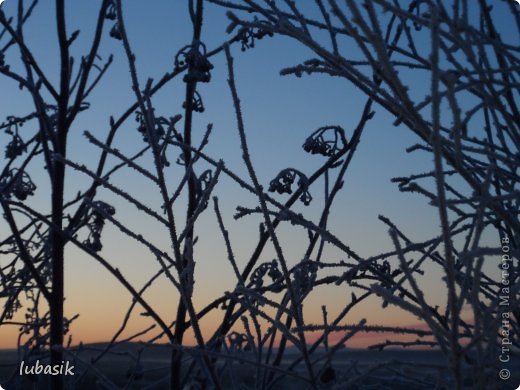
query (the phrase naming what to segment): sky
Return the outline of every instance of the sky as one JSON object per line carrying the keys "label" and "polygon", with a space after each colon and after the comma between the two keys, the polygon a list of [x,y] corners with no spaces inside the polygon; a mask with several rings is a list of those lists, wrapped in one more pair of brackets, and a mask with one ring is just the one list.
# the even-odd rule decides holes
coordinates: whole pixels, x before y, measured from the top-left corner
{"label": "sky", "polygon": [[[232,47],[236,69],[236,82],[241,101],[252,160],[264,186],[282,169],[293,166],[309,174],[323,162],[322,157],[307,155],[300,146],[311,132],[324,125],[341,125],[351,135],[365,103],[365,97],[345,80],[328,76],[282,77],[278,71],[312,57],[309,51],[286,38],[274,37],[258,41],[254,49],[241,52],[239,46]],[[406,154],[403,150],[419,141],[407,128],[392,125],[393,118],[376,106],[376,116],[368,124],[330,218],[330,230],[365,258],[392,249],[387,227],[376,218],[381,214],[386,215],[414,239],[426,240],[439,232],[437,212],[416,194],[400,193],[390,178],[434,169],[428,155]],[[71,328],[74,342],[106,341],[117,330],[131,300],[130,295],[96,262],[73,248],[68,248],[66,263],[66,311],[68,315],[81,314]],[[192,40],[186,2],[161,0],[147,1],[127,0],[124,12],[141,84],[149,78],[156,80],[173,69],[176,52]],[[106,29],[99,53],[104,61],[113,53],[114,62],[99,86],[89,97],[90,109],[80,115],[72,127],[69,151],[70,158],[92,168],[101,152],[84,139],[85,129],[101,139],[106,138],[110,114],[117,118],[134,102],[128,68],[121,43],[109,37]],[[210,156],[223,159],[227,167],[247,178],[241,155],[235,117],[227,81],[225,58],[220,54],[210,60],[214,66],[211,82],[198,88],[207,110],[195,118],[195,142],[199,141],[208,123],[214,128],[206,151]],[[199,241],[196,247],[196,275],[195,306],[199,310],[220,293],[233,289],[235,283],[212,207],[208,207],[197,225]],[[244,266],[257,243],[259,217],[235,221],[232,216],[237,205],[256,206],[254,198],[224,176],[216,189],[239,267]],[[143,247],[124,237],[113,226],[107,225],[103,235],[103,255],[131,281],[140,286],[161,267]],[[41,0],[26,27],[25,40],[49,78],[57,86],[58,53],[53,1]],[[93,33],[93,26],[100,0],[67,1],[68,31],[82,30],[71,51],[75,56],[85,53]],[[132,207],[106,191],[100,191],[99,198],[115,206],[118,219],[141,232],[154,243],[169,250],[167,233]],[[379,299],[370,299],[346,319],[349,324],[367,318],[369,323],[402,326],[421,326],[416,318],[391,308],[382,310]],[[351,289],[343,286],[319,289],[306,303],[305,314],[310,323],[321,321],[321,305],[326,303],[332,316],[349,300]],[[0,121],[13,114],[23,115],[33,110],[27,94],[10,81],[0,77]],[[113,182],[149,205],[156,205],[159,199],[156,188],[127,168],[113,177]],[[163,88],[153,101],[157,114],[169,117],[182,112],[184,82],[179,78]],[[206,6],[202,39],[210,50],[226,38],[227,19],[222,11],[213,6]],[[161,315],[170,320],[174,318],[177,301],[174,288],[164,279],[160,279],[145,296]],[[305,251],[306,235],[305,231],[284,227],[280,229],[284,251],[291,264],[297,264]],[[114,146],[129,156],[144,145],[131,118],[121,127]],[[50,209],[49,186],[41,166],[32,166],[39,189],[30,202],[41,211]],[[421,282],[432,302],[443,304],[446,299],[440,273],[432,269],[431,274]],[[297,205],[295,209],[317,222],[322,201],[323,183],[311,187],[314,202],[308,207]],[[69,171],[66,178],[68,199],[91,183],[82,173]],[[9,348],[15,345],[17,328],[0,327],[0,347]],[[130,323],[128,335],[145,327],[149,320],[137,315]],[[209,334],[222,312],[217,312],[202,323],[203,333]],[[18,54],[11,49],[5,56],[13,67],[19,66]],[[365,346],[374,338],[360,337],[349,344],[356,347]],[[169,178],[173,184],[179,177],[182,169],[173,164]],[[8,15],[13,15],[15,0],[7,0],[3,8]],[[409,82],[419,87],[430,82],[413,75]],[[184,217],[183,197],[175,209],[179,221]],[[326,253],[331,262],[345,258],[333,251]],[[0,238],[5,237],[7,230],[3,219],[0,223]],[[270,261],[274,253],[269,249],[261,259]],[[0,133],[0,144],[7,142],[7,136]]]}

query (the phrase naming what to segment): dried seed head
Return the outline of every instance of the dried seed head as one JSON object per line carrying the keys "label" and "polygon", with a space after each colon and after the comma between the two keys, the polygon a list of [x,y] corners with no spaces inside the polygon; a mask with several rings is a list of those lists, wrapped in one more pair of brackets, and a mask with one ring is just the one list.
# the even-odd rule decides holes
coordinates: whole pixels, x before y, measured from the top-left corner
{"label": "dried seed head", "polygon": [[302,146],[305,151],[312,154],[318,154],[329,157],[333,156],[341,150],[348,146],[344,129],[338,126],[326,126],[318,129],[307,138]]}
{"label": "dried seed head", "polygon": [[302,194],[299,199],[307,206],[312,200],[312,195],[308,192],[309,184],[307,177],[302,173],[292,168],[288,168],[281,171],[270,183],[268,191],[272,192],[276,192],[280,194],[286,193],[289,194],[293,193],[292,185],[295,181],[296,177],[298,177],[297,185],[302,192]]}
{"label": "dried seed head", "polygon": [[184,46],[176,55],[174,64],[176,69],[187,66],[188,70],[183,79],[186,82],[209,82],[211,79],[211,71],[214,67],[207,58],[205,45],[201,42],[191,45]]}
{"label": "dried seed head", "polygon": [[123,39],[121,31],[119,25],[119,23],[116,23],[112,28],[110,31],[110,36],[115,39],[120,40],[122,40]]}

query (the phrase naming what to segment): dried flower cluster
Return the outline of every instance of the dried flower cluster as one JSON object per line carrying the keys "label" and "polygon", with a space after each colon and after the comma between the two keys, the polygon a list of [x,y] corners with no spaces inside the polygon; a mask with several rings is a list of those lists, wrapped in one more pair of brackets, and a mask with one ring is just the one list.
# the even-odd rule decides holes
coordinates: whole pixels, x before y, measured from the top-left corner
{"label": "dried flower cluster", "polygon": [[[506,40],[489,1],[357,1],[315,0],[304,6],[294,1],[220,0],[187,1],[193,30],[191,42],[174,52],[163,78],[142,85],[136,57],[126,31],[121,0],[102,0],[92,41],[81,61],[74,60],[77,32],[68,36],[64,0],[56,1],[56,21],[60,62],[54,73],[41,67],[33,55],[25,24],[37,15],[36,2],[18,1],[17,17],[9,18],[0,9],[0,81],[13,80],[35,105],[26,116],[8,116],[0,126],[6,142],[0,179],[1,232],[0,241],[0,326],[18,326],[18,360],[49,359],[55,365],[68,358],[76,363],[78,374],[72,378],[52,377],[52,389],[79,388],[90,375],[100,388],[121,389],[120,382],[99,370],[111,355],[128,360],[124,388],[166,387],[177,390],[185,388],[287,388],[289,384],[304,388],[481,389],[503,385],[497,375],[497,357],[505,337],[513,348],[520,348],[519,185],[520,128],[518,43]],[[247,127],[239,97],[241,80],[235,77],[233,51],[252,49],[265,37],[285,37],[310,50],[313,57],[281,71],[281,76],[331,76],[344,81],[350,97],[366,99],[358,118],[330,118],[348,121],[345,126],[325,125],[311,132],[302,145],[305,152],[327,158],[312,159],[318,166],[313,169],[284,168],[264,187],[250,153]],[[439,221],[431,238],[417,241],[415,226],[398,227],[390,218],[380,215],[380,222],[388,228],[391,250],[366,256],[356,251],[357,243],[331,228],[340,197],[349,168],[375,111],[385,111],[418,139],[406,152],[427,154],[433,164],[431,170],[393,179],[400,191],[418,194],[434,207]],[[66,267],[70,262],[70,249],[78,250],[106,271],[128,293],[131,301],[119,329],[103,349],[71,342],[76,315],[64,310]],[[106,35],[115,38],[130,72],[133,100],[119,117],[110,117],[104,141],[97,132],[84,132],[85,145],[99,151],[99,160],[81,164],[68,148],[79,112],[92,109],[88,102],[92,91],[102,84],[113,60],[100,61]],[[213,64],[216,55],[225,56],[229,89],[236,118],[236,132],[246,173],[206,151],[213,125],[199,137],[198,124],[205,110],[199,86],[218,77]],[[360,360],[340,361],[339,352],[361,333],[381,333],[387,340],[370,346],[375,352],[391,348],[435,348],[447,363],[382,360],[377,364],[366,364]],[[219,203],[220,178],[225,177],[255,205],[233,204],[236,219],[249,218],[260,228],[250,256],[233,248],[243,237],[232,236],[226,226],[232,217],[222,213]],[[116,268],[108,247],[116,245],[126,239],[150,254],[141,260],[154,273],[139,286],[127,278],[129,268]],[[195,276],[198,270],[227,266],[235,279],[229,290],[200,307],[194,303],[204,288]],[[209,3],[227,11],[230,22],[227,41],[214,48],[206,48],[203,23]],[[377,301],[383,310],[414,315],[422,326],[400,327],[371,323],[355,316]],[[157,114],[156,94],[167,84],[183,90],[184,102],[163,117]],[[309,320],[308,308],[324,288],[334,290],[341,304],[338,312],[324,302],[321,321]],[[216,220],[226,255],[222,256],[198,233],[202,217]],[[143,352],[167,347],[172,355],[167,368],[149,367]],[[165,279],[164,302],[171,302],[172,313],[159,312],[148,292]],[[447,296],[440,306],[423,286],[425,278],[436,278]],[[11,376],[5,387],[41,386],[43,378]],[[507,294],[500,273],[485,264],[504,256],[507,247]],[[147,198],[118,181],[118,174],[145,182]],[[137,152],[115,138],[128,123],[132,130],[125,138],[140,137]],[[79,175],[86,186],[72,197],[64,179],[69,174]],[[303,230],[300,257],[285,250]],[[513,25],[520,26],[519,9],[503,2]],[[129,323],[138,317],[147,319],[147,327],[131,334]],[[139,343],[139,349],[121,353],[115,348],[128,342]],[[158,239],[157,230],[142,228],[141,220],[150,221],[167,241]],[[288,147],[298,148],[305,135],[298,135]],[[201,329],[209,317],[214,326],[209,334]],[[193,334],[196,346],[187,346],[187,334]],[[210,257],[201,255],[203,245],[210,245]],[[14,55],[21,59],[23,67],[10,64]],[[507,335],[502,327],[507,313]]]}

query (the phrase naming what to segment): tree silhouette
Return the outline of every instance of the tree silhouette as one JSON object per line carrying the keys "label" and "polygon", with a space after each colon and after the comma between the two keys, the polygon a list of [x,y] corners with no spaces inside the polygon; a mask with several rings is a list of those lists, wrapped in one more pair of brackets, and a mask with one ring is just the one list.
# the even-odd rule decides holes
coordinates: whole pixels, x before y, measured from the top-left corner
{"label": "tree silhouette", "polygon": [[[99,388],[146,386],[157,388],[286,388],[289,383],[314,388],[429,388],[493,388],[503,384],[498,377],[500,348],[505,338],[518,349],[518,284],[520,112],[518,108],[519,46],[500,36],[495,13],[485,0],[444,2],[420,0],[403,3],[388,0],[356,1],[317,0],[304,6],[293,1],[195,0],[187,2],[193,37],[172,56],[173,68],[157,80],[143,81],[120,0],[100,0],[92,41],[80,59],[71,54],[80,31],[71,33],[64,0],[54,1],[60,67],[48,73],[35,57],[26,40],[25,26],[35,14],[38,1],[19,1],[13,18],[0,9],[0,73],[5,81],[15,82],[34,104],[26,115],[8,115],[0,126],[8,139],[0,179],[0,201],[7,233],[0,241],[1,326],[19,325],[18,361],[48,360],[55,366],[68,359],[75,362],[79,375],[69,378],[54,375],[49,384],[39,377],[30,378],[37,385],[58,389],[87,387],[86,376],[94,376]],[[320,157],[320,166],[310,172],[297,165],[283,168],[265,184],[259,175],[240,98],[241,80],[235,74],[233,51],[253,50],[259,39],[285,36],[312,51],[314,57],[280,72],[282,76],[330,75],[352,86],[365,98],[364,108],[345,130],[342,126],[327,124],[295,137],[295,146]],[[434,162],[430,171],[393,179],[401,191],[421,194],[438,212],[440,228],[431,239],[419,242],[413,238],[413,226],[400,227],[382,214],[379,220],[388,227],[393,250],[372,257],[358,253],[329,227],[348,170],[376,109],[388,112],[418,139],[406,152],[428,154]],[[104,347],[73,345],[69,328],[78,315],[64,316],[65,282],[68,248],[76,248],[103,267],[133,299],[117,332]],[[100,151],[99,159],[85,164],[68,152],[71,132],[79,115],[90,109],[89,97],[102,83],[115,58],[101,62],[101,43],[110,38],[118,42],[129,72],[133,102],[119,117],[111,116],[105,138],[86,130],[82,141]],[[222,157],[206,152],[214,125],[208,124],[199,144],[193,136],[206,109],[200,84],[212,82],[217,57],[225,57],[228,82],[243,166],[228,166]],[[208,267],[207,259],[197,255],[197,248],[207,244],[198,234],[203,214],[215,218],[227,257],[212,260],[231,267],[235,280],[232,288],[199,310],[193,300],[205,287],[196,281],[196,269]],[[339,353],[354,336],[368,332],[384,332],[389,338],[368,348],[382,351],[389,347],[436,348],[446,359],[444,364],[388,360],[379,364],[339,363]],[[233,246],[242,238],[231,236],[226,226],[231,216],[222,213],[217,188],[225,176],[255,205],[236,204],[235,220],[250,219],[260,227],[252,255],[239,260]],[[150,253],[144,261],[159,270],[141,285],[128,278],[104,249],[106,227]],[[391,305],[420,319],[427,327],[398,327],[352,320],[352,311],[369,305],[369,299],[377,299],[383,309]],[[324,287],[336,289],[342,298],[347,290],[349,298],[334,318],[323,304],[321,324],[310,322],[303,306]],[[229,38],[213,49],[206,46],[203,27],[210,8],[227,11]],[[165,85],[174,84],[183,90],[183,106],[161,116],[155,98]],[[144,354],[159,347],[169,350],[169,368],[157,381],[152,383]],[[434,268],[447,292],[445,307],[436,306],[421,284]],[[175,317],[171,322],[145,295],[162,277],[169,283],[163,295]],[[104,373],[103,364],[109,355],[128,357],[128,375],[124,384]],[[283,248],[294,244],[285,229],[305,231],[304,256],[294,261]],[[116,134],[129,125],[138,132],[141,144],[116,146]],[[119,184],[116,176],[120,173],[147,182],[147,195]],[[138,309],[152,324],[131,336],[123,336]],[[66,180],[69,172],[82,176],[86,187],[69,199]],[[142,232],[139,217],[151,221],[168,240],[158,243],[152,232]],[[519,10],[513,2],[504,2],[514,26],[520,30]],[[209,336],[202,331],[201,322],[210,316],[217,318]],[[25,379],[13,373],[7,384],[22,387]],[[139,218],[126,219],[111,200],[125,204],[125,212]],[[134,340],[140,348],[120,353],[118,348]],[[507,266],[507,273],[494,272],[485,262]],[[408,85],[412,76],[425,78],[429,84]],[[31,200],[38,193],[44,194],[46,205]],[[329,248],[340,254],[340,261],[328,257]],[[13,51],[22,61],[11,66]],[[318,206],[318,219],[307,209]],[[489,234],[496,238],[493,245],[483,238]],[[185,341],[190,331],[197,345]]]}

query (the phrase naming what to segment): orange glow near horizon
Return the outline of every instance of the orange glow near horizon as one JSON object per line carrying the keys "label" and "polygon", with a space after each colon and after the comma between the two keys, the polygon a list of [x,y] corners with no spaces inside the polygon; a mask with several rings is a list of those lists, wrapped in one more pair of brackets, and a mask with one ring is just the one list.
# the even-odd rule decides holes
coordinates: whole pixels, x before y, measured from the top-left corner
{"label": "orange glow near horizon", "polygon": [[[84,256],[70,256],[70,265],[67,269],[69,279],[78,282],[66,284],[66,294],[65,309],[69,318],[77,314],[80,316],[71,324],[72,345],[97,343],[110,341],[115,333],[120,329],[123,320],[132,301],[131,296],[109,273],[105,272]],[[367,319],[367,325],[389,326],[424,329],[424,324],[420,325],[414,316],[390,305],[385,309],[381,309],[381,299],[371,296],[353,308],[340,324],[356,324],[363,319]],[[322,286],[314,289],[305,302],[304,309],[305,324],[323,325],[322,305],[326,304],[329,325],[350,301],[352,291],[349,286]],[[204,274],[197,276],[193,302],[197,312],[201,310],[227,290],[232,291],[235,283],[224,266],[216,271],[204,270]],[[159,279],[145,295],[145,299],[168,325],[174,321],[177,306],[178,294],[168,281]],[[399,341],[410,341],[416,339],[416,335],[397,335],[388,333],[360,332],[347,341],[346,346],[350,348],[362,348],[383,342],[388,339]],[[146,329],[154,324],[150,317],[142,316],[143,309],[137,304],[126,328],[117,340],[123,340]],[[213,310],[200,321],[200,327],[205,342],[212,336],[225,313],[219,308]],[[0,348],[16,348],[19,326],[0,326]],[[155,271],[148,269],[148,274],[141,273],[141,269],[128,268],[124,277],[130,278],[136,287],[141,285],[146,278]],[[155,326],[149,333],[131,341],[148,341],[159,333],[159,327]],[[188,330],[182,343],[191,346],[196,345],[193,332]],[[336,332],[329,335],[330,343],[335,342],[343,336],[345,332]],[[321,332],[307,332],[308,343],[315,341]],[[442,291],[437,288],[435,304],[442,305]],[[244,331],[241,322],[237,321],[235,327],[236,331]],[[167,343],[167,338],[163,337],[158,342]],[[135,262],[131,257],[122,260]],[[471,313],[467,312],[466,316],[471,319]],[[23,309],[16,316],[22,316]],[[275,300],[281,299],[276,295]]]}
{"label": "orange glow near horizon", "polygon": [[[96,300],[91,297],[88,301],[83,303],[83,310],[71,326],[71,331],[66,337],[66,341],[72,335],[72,345],[100,343],[108,342],[120,327],[127,308],[120,303],[119,307],[106,305],[95,305]],[[359,332],[346,342],[347,348],[364,348],[391,339],[397,341],[411,341],[417,339],[416,335],[404,335],[380,332]],[[380,325],[427,330],[426,324],[419,324],[410,316],[402,313],[397,309],[391,309],[385,315],[386,321],[382,322],[377,317],[372,321],[367,321],[367,325]],[[141,308],[136,307],[126,329],[118,339],[119,341],[150,327],[154,323],[149,317],[138,315],[142,312]],[[213,334],[222,317],[223,311],[219,309],[212,312],[200,321],[200,329],[206,342]],[[19,331],[19,326],[0,326],[0,349],[9,349],[16,348]],[[374,312],[374,308],[364,307],[351,316],[343,320],[341,324],[353,324],[358,322],[360,318],[369,318]],[[322,315],[321,310],[315,310],[306,314],[306,323],[322,324]],[[330,346],[339,341],[350,330],[330,332],[328,339]],[[148,334],[131,340],[133,341],[146,342],[159,333],[159,327],[155,326]],[[189,346],[196,346],[196,342],[193,332],[190,328],[186,333],[183,344]],[[307,344],[313,344],[323,332],[319,331],[314,332],[306,332]],[[244,330],[239,320],[235,326],[236,331]],[[163,337],[156,342],[163,343],[168,343],[167,337]],[[170,323],[173,318],[171,313],[165,322]],[[206,304],[201,304],[196,308],[200,310]],[[328,312],[333,312],[334,307],[330,307]],[[73,303],[69,301],[69,311]],[[81,309],[77,303],[73,307]],[[175,314],[175,309],[170,311]],[[341,302],[337,302],[338,307]],[[265,323],[263,324],[265,332]]]}

